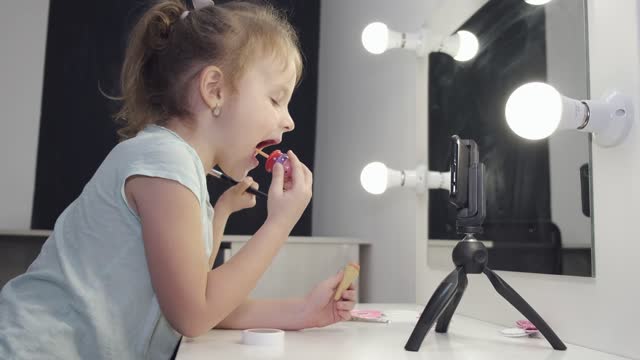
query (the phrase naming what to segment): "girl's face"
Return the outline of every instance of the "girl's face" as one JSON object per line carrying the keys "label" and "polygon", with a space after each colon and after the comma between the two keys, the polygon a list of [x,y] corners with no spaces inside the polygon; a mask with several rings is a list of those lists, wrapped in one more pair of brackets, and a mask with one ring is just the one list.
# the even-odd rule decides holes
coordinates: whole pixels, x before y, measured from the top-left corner
{"label": "girl's face", "polygon": [[244,178],[248,172],[259,165],[257,158],[256,149],[262,149],[268,146],[276,145],[281,142],[283,133],[294,130],[294,123],[288,111],[288,105],[291,98],[296,79],[296,69],[291,61],[284,70],[281,62],[267,55],[251,64],[236,85],[236,92],[227,97],[221,107],[222,114],[218,119],[221,131],[224,135],[221,146],[216,146],[216,157],[215,161],[226,174],[237,180]]}

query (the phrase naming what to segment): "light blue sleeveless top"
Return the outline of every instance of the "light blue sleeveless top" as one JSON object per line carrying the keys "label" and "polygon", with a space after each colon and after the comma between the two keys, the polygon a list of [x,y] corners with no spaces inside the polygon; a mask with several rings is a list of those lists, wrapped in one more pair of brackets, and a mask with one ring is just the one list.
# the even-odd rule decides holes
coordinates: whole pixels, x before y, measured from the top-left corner
{"label": "light blue sleeveless top", "polygon": [[124,190],[125,179],[135,174],[174,180],[190,189],[199,201],[201,210],[203,248],[202,255],[208,263],[213,248],[212,225],[213,210],[210,204],[203,165],[195,150],[177,135],[164,127],[150,125],[133,138],[120,143],[109,154],[77,199],[68,206],[57,220],[52,234],[45,243],[39,255],[26,272],[7,283],[0,293],[0,359],[169,359],[181,336],[170,326],[162,314],[153,290],[146,261],[140,219],[127,204]]}

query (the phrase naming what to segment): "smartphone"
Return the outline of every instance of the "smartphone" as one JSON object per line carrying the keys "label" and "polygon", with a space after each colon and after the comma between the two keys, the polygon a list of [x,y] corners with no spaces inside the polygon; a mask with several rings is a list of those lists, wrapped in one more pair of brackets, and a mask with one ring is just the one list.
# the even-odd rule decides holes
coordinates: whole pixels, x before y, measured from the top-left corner
{"label": "smartphone", "polygon": [[470,156],[466,143],[458,135],[452,135],[450,145],[451,145],[450,178],[450,202],[454,204],[457,208],[466,208],[468,203],[468,176],[470,161]]}

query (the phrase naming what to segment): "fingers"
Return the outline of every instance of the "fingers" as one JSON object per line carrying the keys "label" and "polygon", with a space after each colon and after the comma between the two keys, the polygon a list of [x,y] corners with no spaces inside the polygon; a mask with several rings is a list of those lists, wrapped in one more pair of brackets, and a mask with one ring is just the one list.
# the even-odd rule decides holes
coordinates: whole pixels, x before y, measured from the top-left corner
{"label": "fingers", "polygon": [[283,188],[287,191],[291,191],[294,187],[300,189],[309,189],[310,192],[312,188],[313,177],[312,173],[305,164],[301,162],[297,156],[293,151],[289,150],[287,153],[291,167],[291,171],[290,176],[284,179]]}
{"label": "fingers", "polygon": [[313,186],[313,175],[306,165],[304,166],[306,177],[307,184],[312,190]]}
{"label": "fingers", "polygon": [[351,320],[351,315],[350,311],[344,311],[340,310],[339,312],[338,310],[338,315],[342,320],[347,321]]}
{"label": "fingers", "polygon": [[254,181],[252,181],[251,186],[253,189],[258,190],[259,190],[260,185],[258,185],[260,184]]}
{"label": "fingers", "polygon": [[247,176],[235,186],[235,189],[237,193],[242,193],[246,191],[254,182],[252,178],[253,177]]}
{"label": "fingers", "polygon": [[299,188],[305,185],[306,181],[304,172],[303,165],[293,151],[289,150],[287,154],[291,163],[293,186]]}
{"label": "fingers", "polygon": [[302,176],[300,177],[300,181],[303,181],[304,185],[311,187],[312,185],[313,176],[312,173],[307,166],[298,159],[297,155],[290,150],[288,153],[293,165],[293,161],[297,162],[300,166],[300,173]]}
{"label": "fingers", "polygon": [[282,195],[284,183],[284,169],[280,163],[276,163],[273,167],[272,172],[272,180],[271,185],[269,191],[269,196],[277,196]]}
{"label": "fingers", "polygon": [[259,188],[259,184],[257,182],[253,181],[253,177],[247,176],[235,186],[235,189],[236,193],[240,194],[244,194],[245,193],[254,196],[254,195],[247,192],[247,191],[250,187],[256,190],[260,189]]}
{"label": "fingers", "polygon": [[353,301],[340,301],[336,303],[336,307],[338,311],[349,311],[349,312],[355,308],[355,302]]}
{"label": "fingers", "polygon": [[305,185],[309,187],[310,188],[312,188],[313,182],[313,175],[312,173],[307,166],[303,163],[301,163],[304,175],[305,181]]}
{"label": "fingers", "polygon": [[[251,177],[247,177],[246,179],[249,179],[250,183],[250,188],[255,190],[259,190],[259,184],[252,179]],[[249,192],[245,192],[245,194],[251,195],[253,197],[252,202],[253,203],[252,207],[255,206],[256,202],[256,195]],[[247,190],[249,190],[248,188]]]}
{"label": "fingers", "polygon": [[255,206],[257,202],[256,197],[256,195],[246,192],[241,195],[245,196],[244,195],[250,196],[250,202],[247,206],[249,207],[247,208],[251,208]]}
{"label": "fingers", "polygon": [[342,294],[342,295],[341,299],[346,300],[355,301],[356,299],[356,294],[357,294],[355,290],[345,290]]}
{"label": "fingers", "polygon": [[248,196],[251,198],[251,202],[248,207],[252,207],[256,205],[256,195],[252,194],[245,191],[249,189],[249,187],[252,187],[256,189],[258,188],[258,183],[254,182],[252,177],[248,176],[238,183],[235,187],[236,194],[238,194],[241,196]]}
{"label": "fingers", "polygon": [[344,271],[340,270],[337,274],[331,277],[326,280],[328,286],[333,289],[335,290],[338,286],[342,280],[344,276]]}
{"label": "fingers", "polygon": [[293,181],[289,178],[287,179],[286,179],[284,183],[284,187],[285,191],[288,191],[292,189],[293,187]]}

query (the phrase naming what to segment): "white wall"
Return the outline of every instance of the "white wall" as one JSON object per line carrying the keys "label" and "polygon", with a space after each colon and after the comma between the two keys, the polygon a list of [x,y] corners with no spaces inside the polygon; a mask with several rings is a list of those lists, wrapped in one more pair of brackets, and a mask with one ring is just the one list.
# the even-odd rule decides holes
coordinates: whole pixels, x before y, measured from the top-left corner
{"label": "white wall", "polygon": [[414,147],[415,87],[415,56],[407,52],[393,51],[382,56],[374,56],[367,53],[360,43],[361,30],[370,22],[383,21],[393,28],[409,31],[418,29],[424,21],[422,14],[430,10],[428,1],[404,0],[391,2],[362,0],[323,0],[321,10],[318,107],[313,209],[313,235],[355,237],[372,243],[370,269],[362,268],[362,274],[372,282],[366,294],[360,294],[364,300],[383,302],[405,302],[414,300],[415,267],[414,256],[415,221],[414,217],[415,195],[407,191],[391,191],[380,196],[370,196],[360,187],[359,176],[362,167],[373,160],[381,161],[395,168],[413,168],[416,164]]}
{"label": "white wall", "polygon": [[37,145],[40,117],[49,0],[30,0],[26,1],[10,0],[0,2],[0,112],[3,116],[0,120],[0,192],[0,229],[29,229],[30,227],[35,177]]}
{"label": "white wall", "polygon": [[[362,167],[373,160],[381,161],[396,169],[411,169],[426,161],[426,151],[416,152],[416,138],[426,137],[426,129],[416,131],[416,118],[426,119],[426,106],[416,108],[416,91],[426,100],[425,75],[417,75],[416,70],[421,62],[411,52],[396,50],[377,56],[366,53],[360,42],[361,31],[370,22],[381,21],[400,31],[416,31],[429,18],[429,27],[447,34],[467,19],[484,0],[403,0],[399,1],[367,0],[322,0],[319,71],[318,117],[314,179],[313,235],[355,237],[372,243],[369,268],[363,268],[361,275],[368,285],[361,295],[363,300],[373,302],[413,302],[415,298],[415,245],[417,212],[422,224],[426,219],[426,213],[417,210],[416,194],[411,191],[393,189],[380,196],[369,195],[360,187],[359,176]],[[458,21],[446,21],[448,14],[440,13],[440,4],[454,2],[459,11],[469,8],[469,12]]]}
{"label": "white wall", "polygon": [[[640,211],[640,191],[638,187],[640,176],[640,129],[638,111],[640,48],[639,24],[640,16],[640,4],[633,0],[617,0],[614,7],[609,0],[588,0],[590,92],[595,99],[609,89],[616,88],[632,97],[634,101],[636,122],[625,142],[618,147],[607,149],[593,145],[594,218],[596,271],[596,278],[583,278],[517,273],[499,272],[547,321],[566,342],[634,358],[640,358],[640,343],[637,338],[640,315],[640,269],[636,263],[640,248],[634,224]],[[497,295],[487,280],[477,276],[472,276],[458,313],[509,326],[522,317]],[[426,247],[423,238],[424,225],[417,223],[417,301],[424,304],[448,271],[428,268],[426,264]]]}

